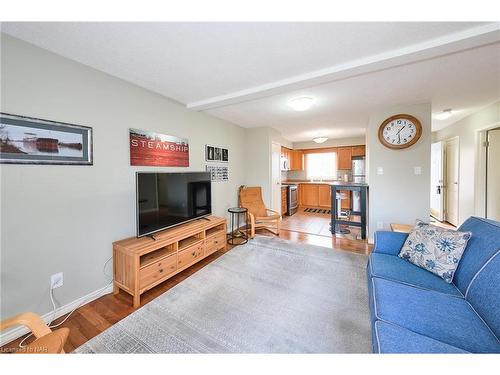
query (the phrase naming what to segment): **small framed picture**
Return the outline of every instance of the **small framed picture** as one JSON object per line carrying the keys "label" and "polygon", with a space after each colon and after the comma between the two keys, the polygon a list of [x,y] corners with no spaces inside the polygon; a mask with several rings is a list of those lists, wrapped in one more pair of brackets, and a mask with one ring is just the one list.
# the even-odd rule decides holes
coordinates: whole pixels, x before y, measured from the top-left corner
{"label": "small framed picture", "polygon": [[228,163],[229,161],[229,149],[225,148],[219,146],[206,144],[205,147],[205,158],[207,162],[224,163]]}
{"label": "small framed picture", "polygon": [[214,150],[214,161],[221,161],[222,159],[222,153],[221,148],[217,147],[215,147]]}
{"label": "small framed picture", "polygon": [[211,178],[212,181],[216,182],[220,182],[229,181],[229,171],[228,166],[212,165],[206,165],[206,171],[210,172]]}
{"label": "small framed picture", "polygon": [[212,146],[206,145],[206,161],[214,161],[214,147]]}

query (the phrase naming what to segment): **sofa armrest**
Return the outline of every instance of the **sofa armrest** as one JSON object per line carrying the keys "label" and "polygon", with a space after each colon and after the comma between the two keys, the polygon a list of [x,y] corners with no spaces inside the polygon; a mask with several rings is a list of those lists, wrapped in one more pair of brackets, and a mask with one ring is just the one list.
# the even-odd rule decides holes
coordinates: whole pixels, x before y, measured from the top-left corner
{"label": "sofa armrest", "polygon": [[388,231],[376,231],[374,235],[374,246],[373,253],[379,253],[393,255],[398,255],[408,235],[407,233],[394,232]]}

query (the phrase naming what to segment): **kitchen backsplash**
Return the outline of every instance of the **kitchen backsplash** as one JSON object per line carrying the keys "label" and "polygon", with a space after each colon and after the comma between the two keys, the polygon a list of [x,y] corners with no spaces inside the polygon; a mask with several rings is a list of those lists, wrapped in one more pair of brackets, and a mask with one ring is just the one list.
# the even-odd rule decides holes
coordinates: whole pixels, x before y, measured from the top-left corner
{"label": "kitchen backsplash", "polygon": [[[282,181],[291,180],[307,180],[307,175],[305,170],[303,171],[282,171],[281,173],[281,177]],[[342,180],[344,179],[344,175],[347,174],[350,181],[351,177],[351,171],[350,169],[348,170],[337,170],[337,178],[338,180]]]}

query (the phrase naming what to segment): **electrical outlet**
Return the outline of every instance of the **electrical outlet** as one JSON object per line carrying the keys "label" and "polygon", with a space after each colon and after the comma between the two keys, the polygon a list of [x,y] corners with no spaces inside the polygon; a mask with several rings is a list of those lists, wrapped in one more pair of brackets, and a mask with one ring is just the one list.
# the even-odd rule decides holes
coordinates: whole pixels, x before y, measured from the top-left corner
{"label": "electrical outlet", "polygon": [[383,167],[377,167],[377,175],[383,175],[384,173]]}
{"label": "electrical outlet", "polygon": [[382,221],[378,221],[377,224],[377,228],[378,230],[382,230],[384,226],[383,227],[383,223]]}
{"label": "electrical outlet", "polygon": [[55,289],[60,287],[63,286],[63,272],[61,272],[51,275],[50,280],[50,287],[51,289]]}
{"label": "electrical outlet", "polygon": [[422,173],[422,168],[419,166],[415,166],[414,169],[414,174],[417,175],[421,175]]}

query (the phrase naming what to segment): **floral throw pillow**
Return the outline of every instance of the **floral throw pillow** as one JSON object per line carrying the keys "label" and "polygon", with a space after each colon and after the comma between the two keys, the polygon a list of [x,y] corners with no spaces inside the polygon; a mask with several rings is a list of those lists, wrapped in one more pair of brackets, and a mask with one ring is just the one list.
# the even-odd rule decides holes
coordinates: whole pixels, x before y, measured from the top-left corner
{"label": "floral throw pillow", "polygon": [[408,236],[399,254],[400,257],[439,276],[447,282],[451,284],[455,272],[457,268],[462,255],[471,236],[471,232],[460,232],[431,225],[417,219],[417,223]]}

